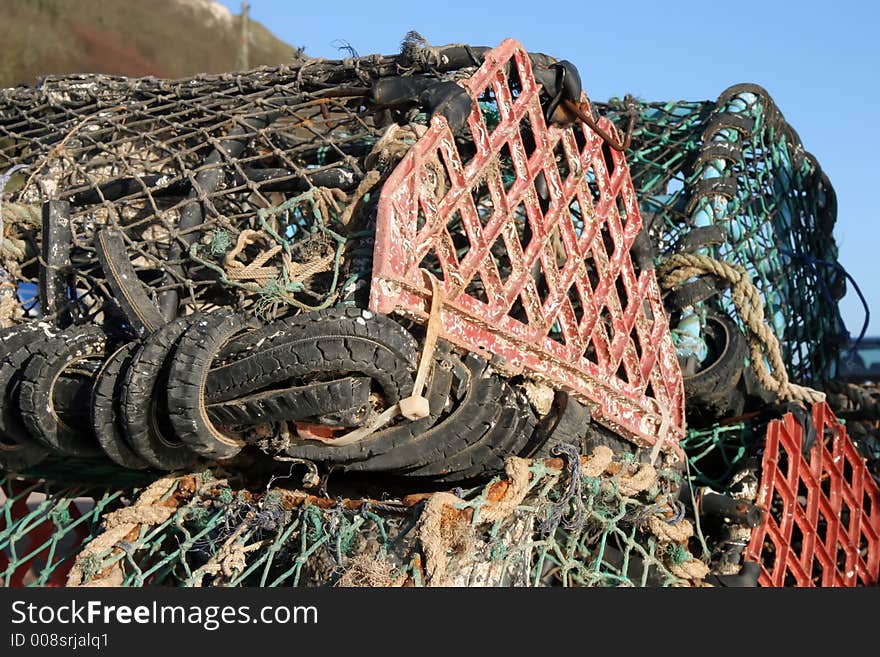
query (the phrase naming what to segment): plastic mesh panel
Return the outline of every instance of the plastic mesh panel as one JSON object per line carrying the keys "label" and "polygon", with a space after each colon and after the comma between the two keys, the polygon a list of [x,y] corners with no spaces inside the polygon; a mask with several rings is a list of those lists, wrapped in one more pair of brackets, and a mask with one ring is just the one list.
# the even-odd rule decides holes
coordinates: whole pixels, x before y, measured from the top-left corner
{"label": "plastic mesh panel", "polygon": [[445,300],[441,323],[444,337],[475,352],[494,356],[499,369],[511,374],[527,371],[574,392],[589,405],[595,419],[642,445],[652,445],[661,431],[675,447],[684,430],[683,384],[653,270],[637,270],[629,251],[642,226],[636,197],[623,154],[608,148],[597,134],[581,123],[565,129],[545,124],[527,52],[511,39],[487,55],[485,64],[463,84],[475,99],[469,123],[476,152],[462,154],[445,122],[436,117],[428,131],[403,159],[384,187],[378,214],[371,308],[386,313],[397,311],[425,319],[430,290],[421,270],[427,270],[439,278]]}
{"label": "plastic mesh panel", "polygon": [[762,562],[762,572],[759,582],[765,586],[871,586],[877,583],[880,570],[880,491],[848,437],[845,429],[825,403],[813,406],[812,417],[818,436],[806,455],[802,452],[805,431],[792,414],[771,422],[768,428],[758,503],[766,512],[762,524],[754,531],[746,553],[747,558]]}

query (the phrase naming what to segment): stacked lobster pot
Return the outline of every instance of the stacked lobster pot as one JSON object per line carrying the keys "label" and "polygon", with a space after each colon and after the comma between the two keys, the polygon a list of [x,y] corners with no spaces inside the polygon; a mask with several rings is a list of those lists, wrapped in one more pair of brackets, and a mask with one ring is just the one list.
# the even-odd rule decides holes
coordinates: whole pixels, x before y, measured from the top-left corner
{"label": "stacked lobster pot", "polygon": [[[673,151],[659,172],[651,148],[653,108],[630,102],[602,107],[618,127],[587,99],[576,67],[507,40],[497,47],[431,46],[411,32],[398,55],[304,61],[274,69],[173,81],[89,75],[43,79],[38,86],[0,91],[3,241],[0,245],[0,464],[4,499],[24,510],[34,479],[119,482],[116,494],[90,495],[108,515],[138,490],[136,506],[163,505],[161,526],[134,523],[126,558],[97,524],[78,538],[79,551],[52,564],[61,526],[28,559],[51,546],[41,582],[70,571],[67,582],[186,583],[326,583],[344,571],[343,581],[435,583],[754,585],[758,574],[740,571],[745,550],[730,558],[724,550],[736,527],[706,541],[698,525],[701,514],[738,507],[730,490],[708,493],[686,478],[689,440],[684,414],[702,430],[769,404],[814,400],[809,376],[786,377],[793,363],[812,373],[825,363],[811,352],[793,357],[786,336],[768,337],[779,322],[769,302],[742,309],[746,281],[739,269],[705,264],[730,233],[717,213],[732,210],[737,180],[719,173],[746,150],[726,143],[755,125],[729,114],[741,105],[767,107],[755,88],[732,90],[717,107],[698,103],[670,114],[668,130],[679,136],[706,121],[698,156]],[[268,489],[297,468],[308,493]],[[7,581],[17,581],[28,563],[0,555]],[[0,550],[15,551],[16,522],[0,530]],[[740,520],[754,528],[762,517],[753,494]],[[242,568],[230,573],[217,565],[231,550],[240,549]],[[244,541],[271,533],[275,548],[255,552]],[[363,543],[346,551],[342,544],[371,523]],[[790,155],[798,172],[815,162],[799,151]],[[820,192],[833,218],[833,190],[826,184]],[[835,302],[842,285],[836,277],[826,285]],[[211,556],[195,564],[194,540]],[[775,290],[770,276],[759,290],[767,297]]]}
{"label": "stacked lobster pot", "polygon": [[2,366],[4,467],[29,468],[49,456],[107,458],[127,469],[181,470],[205,461],[224,461],[252,451],[362,472],[385,472],[428,481],[463,481],[501,472],[508,456],[544,454],[557,442],[581,446],[595,417],[597,437],[630,451],[656,444],[673,453],[684,424],[680,380],[648,256],[629,257],[641,226],[623,155],[608,146],[610,124],[599,127],[573,65],[508,44],[497,50],[454,45],[436,50],[411,34],[400,54],[260,70],[251,74],[174,81],[87,76],[44,79],[37,88],[9,89],[2,96],[3,157],[15,174],[6,184],[4,215],[23,218],[8,225],[6,308]]}
{"label": "stacked lobster pot", "polygon": [[878,581],[878,455],[878,411],[871,388],[847,382],[841,368],[864,336],[868,314],[857,338],[852,339],[837,307],[848,286],[865,302],[858,287],[839,262],[833,231],[837,210],[834,189],[815,157],[807,151],[766,90],[754,84],[737,84],[722,92],[715,102],[646,102],[618,98],[600,107],[620,126],[633,127],[628,157],[647,230],[660,263],[660,281],[684,378],[689,432],[682,444],[689,458],[696,503],[703,510],[713,572],[736,578],[744,560],[763,586],[870,586]]}
{"label": "stacked lobster pot", "polygon": [[[788,386],[788,381],[821,388],[836,375],[838,357],[849,336],[837,306],[847,289],[847,273],[838,262],[833,230],[837,212],[835,191],[814,155],[807,151],[766,90],[754,84],[737,84],[723,91],[716,101],[652,103],[616,99],[601,107],[620,126],[633,126],[629,155],[632,174],[653,247],[663,266],[661,281],[678,354],[684,368],[690,424],[705,427],[724,417],[737,416],[774,401],[815,401],[819,398]],[[752,303],[736,299],[752,295]]]}

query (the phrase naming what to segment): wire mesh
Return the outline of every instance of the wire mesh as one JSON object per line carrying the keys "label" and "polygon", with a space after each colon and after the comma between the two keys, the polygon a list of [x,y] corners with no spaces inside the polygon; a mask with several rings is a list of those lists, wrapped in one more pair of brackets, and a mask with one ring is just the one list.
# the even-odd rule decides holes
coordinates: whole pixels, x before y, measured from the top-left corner
{"label": "wire mesh", "polygon": [[[102,226],[120,229],[137,277],[167,318],[193,309],[209,310],[220,305],[250,308],[260,297],[220,283],[208,261],[190,258],[191,249],[204,249],[222,267],[224,252],[237,244],[242,232],[270,227],[285,243],[285,255],[297,266],[340,245],[356,253],[358,245],[346,241],[361,223],[353,209],[342,217],[354,194],[367,199],[372,186],[381,185],[381,178],[372,178],[370,186],[360,187],[367,170],[365,160],[387,126],[367,112],[364,98],[375,78],[405,70],[400,57],[376,57],[343,61],[312,61],[302,66],[265,69],[244,75],[226,75],[179,80],[131,79],[99,75],[45,78],[37,87],[0,90],[0,167],[25,166],[9,182],[4,216],[20,215],[18,224],[7,223],[7,236],[19,249],[19,261],[6,266],[19,282],[19,298],[27,297],[26,313],[64,322],[103,321],[112,311],[112,295],[95,253],[94,235]],[[67,296],[57,308],[38,308],[35,290],[41,237],[39,227],[40,205],[45,197],[69,203],[70,241],[69,267],[60,274],[69,278]],[[339,257],[334,264],[284,288],[292,302],[312,307],[340,297]],[[290,202],[278,213],[271,211],[301,192],[325,190],[324,231],[316,230],[311,197],[302,208]],[[247,263],[260,256],[259,245],[245,244],[240,258]],[[369,164],[379,172],[394,164],[376,157]],[[275,292],[273,279],[262,284],[268,294]]]}

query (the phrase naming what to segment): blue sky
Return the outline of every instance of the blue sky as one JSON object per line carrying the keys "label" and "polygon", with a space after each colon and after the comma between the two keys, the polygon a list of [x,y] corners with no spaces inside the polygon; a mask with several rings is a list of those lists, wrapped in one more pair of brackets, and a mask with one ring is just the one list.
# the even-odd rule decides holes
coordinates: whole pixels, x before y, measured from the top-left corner
{"label": "blue sky", "polygon": [[[753,82],[765,87],[831,179],[838,196],[839,210],[835,236],[840,248],[840,261],[856,279],[874,311],[868,334],[880,334],[880,243],[876,229],[880,162],[880,130],[872,124],[880,119],[880,88],[876,82],[880,61],[880,2],[851,0],[794,2],[778,0],[723,2],[681,0],[610,2],[497,2],[419,1],[393,2],[297,0],[250,0],[250,14],[291,45],[303,46],[309,55],[333,58],[345,57],[337,48],[346,41],[361,55],[396,52],[406,31],[417,30],[435,45],[456,42],[493,46],[510,35],[530,49],[575,62],[588,95],[597,101],[630,93],[647,100],[712,99],[732,83]],[[840,307],[851,333],[856,336],[865,316],[855,294],[849,290]],[[221,2],[238,14],[241,2],[226,0]]]}

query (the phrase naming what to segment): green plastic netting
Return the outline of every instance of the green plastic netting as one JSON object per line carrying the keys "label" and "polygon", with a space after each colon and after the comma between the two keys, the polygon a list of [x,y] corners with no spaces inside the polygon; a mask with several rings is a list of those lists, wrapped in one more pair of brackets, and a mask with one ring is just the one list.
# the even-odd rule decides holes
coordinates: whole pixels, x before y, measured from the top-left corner
{"label": "green plastic netting", "polygon": [[[790,378],[803,382],[818,382],[834,377],[837,354],[848,336],[836,305],[847,289],[832,231],[836,218],[835,192],[814,156],[808,153],[767,92],[756,85],[737,85],[724,91],[715,102],[653,102],[627,103],[618,99],[599,107],[623,129],[633,109],[638,116],[627,157],[657,257],[672,253],[681,239],[695,228],[717,225],[725,228],[726,238],[721,244],[706,245],[700,252],[732,264],[742,265],[749,272],[765,303],[765,315],[780,342]],[[735,317],[730,292],[712,301]]]}
{"label": "green plastic netting", "polygon": [[752,454],[758,438],[752,425],[744,422],[725,426],[716,425],[706,429],[690,429],[681,444],[688,456],[692,484],[699,486],[707,486],[719,492],[725,492],[733,475],[746,457]]}
{"label": "green plastic netting", "polygon": [[506,478],[497,478],[484,487],[382,500],[319,497],[303,491],[270,485],[264,490],[244,490],[208,471],[164,478],[151,484],[104,490],[91,485],[56,487],[4,478],[0,483],[5,498],[0,534],[0,581],[4,585],[55,585],[93,583],[132,586],[157,585],[289,586],[306,585],[434,585],[605,586],[687,585],[706,575],[707,568],[688,551],[694,530],[675,500],[680,475],[616,457],[606,448],[597,448],[589,458],[509,462]]}

